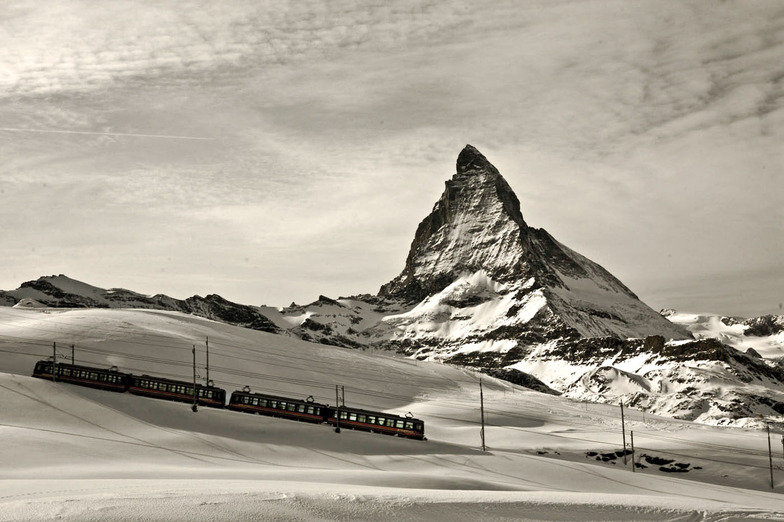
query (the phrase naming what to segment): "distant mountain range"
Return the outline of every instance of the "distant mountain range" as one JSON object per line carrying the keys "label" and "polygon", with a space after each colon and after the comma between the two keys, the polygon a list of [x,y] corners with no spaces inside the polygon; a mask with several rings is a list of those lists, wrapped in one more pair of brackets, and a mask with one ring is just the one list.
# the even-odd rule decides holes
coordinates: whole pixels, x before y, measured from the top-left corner
{"label": "distant mountain range", "polygon": [[584,400],[624,403],[656,413],[720,424],[748,424],[759,415],[782,422],[784,414],[784,316],[767,316],[750,320],[655,312],[605,269],[557,241],[543,229],[532,228],[525,223],[517,196],[495,167],[470,144],[458,154],[455,173],[429,215],[419,224],[402,272],[374,294],[335,299],[322,296],[314,303],[279,308],[234,304],[216,295],[178,300],[163,295],[147,296],[123,289],[103,290],[61,275],[40,278],[12,291],[0,291],[0,305],[67,307],[151,308],[189,313],[232,324],[322,343],[354,348],[375,347],[393,349],[410,356],[470,366],[523,385]]}

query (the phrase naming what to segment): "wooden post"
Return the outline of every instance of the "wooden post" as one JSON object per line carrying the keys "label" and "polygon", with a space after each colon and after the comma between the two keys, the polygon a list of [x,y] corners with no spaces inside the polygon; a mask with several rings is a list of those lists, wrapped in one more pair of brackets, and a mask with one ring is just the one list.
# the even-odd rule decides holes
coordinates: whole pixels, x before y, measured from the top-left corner
{"label": "wooden post", "polygon": [[56,381],[56,363],[57,355],[56,346],[56,342],[53,342],[53,354],[52,363],[53,361],[52,368],[52,378],[53,382]]}
{"label": "wooden post", "polygon": [[210,386],[209,371],[209,339],[207,335],[206,340],[206,382],[207,386]]}
{"label": "wooden post", "polygon": [[198,412],[197,400],[196,365],[196,358],[195,343],[192,348],[193,360],[193,399],[192,412]]}
{"label": "wooden post", "polygon": [[626,449],[625,425],[624,414],[623,403],[621,400],[620,405],[621,413],[622,427],[623,449],[623,460],[625,465],[627,464]]}
{"label": "wooden post", "polygon": [[75,346],[73,343],[71,346],[71,364],[74,365],[75,363]]}
{"label": "wooden post", "polygon": [[633,431],[634,430],[630,431],[630,437],[632,456],[632,460],[631,458],[632,466],[632,471],[635,472],[635,451],[634,446]]}
{"label": "wooden post", "polygon": [[340,414],[339,392],[339,388],[337,384],[335,388],[336,394],[336,405],[335,412],[336,424],[335,431],[336,433],[340,433],[339,417],[340,417],[339,412]]}
{"label": "wooden post", "polygon": [[480,402],[481,424],[481,439],[482,451],[486,451],[485,436],[485,422],[484,415],[483,396],[483,392],[482,381],[481,377],[479,381],[480,391]]}
{"label": "wooden post", "polygon": [[768,443],[769,456],[770,478],[770,485],[771,489],[774,489],[773,466],[772,452],[770,436],[770,431],[769,424],[766,423],[766,427]]}

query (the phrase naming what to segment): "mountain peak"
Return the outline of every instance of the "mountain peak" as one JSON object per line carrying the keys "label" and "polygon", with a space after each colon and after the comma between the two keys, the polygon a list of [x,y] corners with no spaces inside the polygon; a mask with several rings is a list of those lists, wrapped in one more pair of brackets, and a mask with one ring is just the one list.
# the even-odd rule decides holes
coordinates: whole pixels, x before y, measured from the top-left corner
{"label": "mountain peak", "polygon": [[[659,333],[669,338],[684,338],[689,336],[640,301],[637,296],[604,268],[558,242],[546,230],[529,227],[523,219],[518,198],[498,170],[473,145],[466,145],[456,160],[457,172],[445,184],[445,190],[427,217],[419,224],[402,273],[379,289],[379,296],[402,299],[409,303],[421,303],[425,300],[438,298],[450,302],[455,300],[445,294],[459,280],[472,287],[471,281],[487,278],[487,288],[504,286],[510,308],[503,312],[506,327],[518,322],[522,332],[534,325],[522,326],[532,320],[531,314],[548,323],[547,328],[554,331],[569,330],[580,336],[642,337]],[[525,303],[542,304],[535,310]]]}
{"label": "mountain peak", "polygon": [[456,168],[458,173],[476,170],[491,170],[497,172],[495,168],[480,151],[468,143],[457,157]]}

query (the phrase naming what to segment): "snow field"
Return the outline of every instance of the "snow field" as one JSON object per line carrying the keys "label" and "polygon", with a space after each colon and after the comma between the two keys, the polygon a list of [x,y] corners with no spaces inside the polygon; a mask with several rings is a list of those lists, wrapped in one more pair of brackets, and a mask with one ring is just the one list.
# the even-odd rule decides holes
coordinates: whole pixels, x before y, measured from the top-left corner
{"label": "snow field", "polygon": [[[445,365],[396,358],[388,354],[341,349],[224,325],[176,313],[123,310],[32,310],[0,309],[0,436],[3,440],[0,473],[0,520],[205,520],[356,519],[397,520],[558,519],[587,520],[694,520],[746,518],[784,519],[784,473],[776,472],[776,490],[769,492],[765,433],[697,425],[628,411],[626,429],[635,431],[635,442],[646,451],[702,467],[676,477],[649,467],[639,472],[586,457],[586,451],[606,452],[622,449],[617,407],[585,404],[532,392],[483,376],[489,452],[479,450],[478,375]],[[210,379],[230,392],[248,383],[254,390],[298,397],[313,394],[316,400],[334,404],[334,384],[345,385],[347,404],[399,413],[409,411],[426,422],[426,442],[346,430],[337,435],[327,425],[314,425],[202,407],[195,415],[187,405],[29,378],[34,362],[51,353],[51,343],[76,344],[77,362],[102,366],[119,363],[121,370],[190,377],[191,346],[196,343],[201,367],[205,337],[210,336]]]}

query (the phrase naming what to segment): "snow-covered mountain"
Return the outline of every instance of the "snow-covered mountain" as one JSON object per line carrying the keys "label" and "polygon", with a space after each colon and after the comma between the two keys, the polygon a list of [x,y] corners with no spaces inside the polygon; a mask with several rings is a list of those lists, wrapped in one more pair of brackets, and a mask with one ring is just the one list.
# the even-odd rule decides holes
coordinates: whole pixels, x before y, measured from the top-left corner
{"label": "snow-covered mountain", "polygon": [[532,228],[525,223],[517,196],[495,167],[470,144],[457,157],[456,172],[430,214],[419,224],[402,272],[376,294],[334,299],[323,296],[313,303],[280,308],[239,305],[215,295],[180,300],[161,295],[146,296],[123,289],[104,290],[61,276],[44,277],[8,292],[0,292],[0,304],[20,306],[147,308],[184,312],[237,325],[321,343],[347,347],[392,349],[420,360],[436,360],[466,366],[539,390],[597,402],[623,402],[654,413],[718,424],[746,424],[759,415],[784,423],[784,316],[769,316],[746,321],[734,318],[655,312],[607,270],[558,242],[543,229]]}
{"label": "snow-covered mountain", "polygon": [[[667,320],[639,300],[635,294],[602,267],[558,242],[546,230],[529,227],[524,220],[517,196],[495,167],[475,148],[468,144],[457,157],[456,172],[430,214],[419,224],[402,273],[380,288],[377,296],[363,296],[334,300],[324,298],[306,307],[292,307],[279,311],[280,317],[272,320],[282,328],[294,321],[297,334],[311,340],[350,346],[371,344],[397,348],[411,355],[444,359],[467,353],[494,353],[500,361],[509,352],[517,353],[550,340],[592,337],[645,337],[653,334],[680,340],[691,338],[689,332]],[[271,319],[278,311],[264,311]]]}
{"label": "snow-covered mountain", "polygon": [[121,308],[154,309],[184,312],[230,324],[274,333],[278,333],[278,328],[254,307],[230,302],[217,295],[195,296],[182,300],[173,298],[160,294],[149,296],[121,288],[103,289],[75,280],[61,274],[42,277],[36,280],[23,283],[18,289],[10,291],[0,291],[0,305],[26,307],[36,307],[43,306],[59,308]]}

